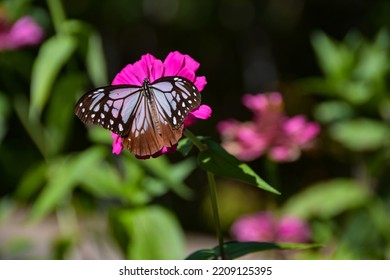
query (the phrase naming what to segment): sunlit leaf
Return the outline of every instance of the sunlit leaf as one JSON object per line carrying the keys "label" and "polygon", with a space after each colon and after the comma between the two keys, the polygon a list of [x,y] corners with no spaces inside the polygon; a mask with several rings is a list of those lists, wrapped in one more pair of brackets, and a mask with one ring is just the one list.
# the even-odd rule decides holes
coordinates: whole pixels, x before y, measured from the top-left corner
{"label": "sunlit leaf", "polygon": [[317,120],[323,123],[330,123],[336,121],[345,119],[350,117],[353,115],[353,111],[351,107],[348,103],[341,101],[330,101],[326,102],[323,102],[318,105],[315,109],[314,113]]}
{"label": "sunlit leaf", "polygon": [[58,35],[49,39],[42,45],[33,67],[31,82],[31,93],[30,116],[31,118],[36,119],[41,113],[44,108],[51,93],[52,87],[60,70],[69,59],[76,48],[77,42],[72,36]]}
{"label": "sunlit leaf", "polygon": [[118,221],[122,224],[124,232],[127,232],[128,238],[122,239],[128,242],[125,249],[127,258],[132,259],[140,259],[144,260],[151,259],[181,259],[184,254],[184,235],[174,215],[164,208],[157,206],[150,206],[141,208],[124,210],[116,212]]}
{"label": "sunlit leaf", "polygon": [[285,204],[282,211],[287,215],[297,216],[306,219],[314,217],[329,218],[336,216],[343,212],[360,207],[366,203],[370,199],[371,195],[367,188],[359,183],[351,179],[347,179],[339,178],[314,184],[303,191],[292,196]]}
{"label": "sunlit leaf", "polygon": [[22,200],[27,200],[32,198],[44,185],[46,181],[47,177],[47,165],[44,163],[42,163],[32,167],[28,170],[24,174],[20,181],[15,194],[15,197]]}
{"label": "sunlit leaf", "polygon": [[89,75],[93,83],[96,87],[99,86],[108,84],[107,79],[106,66],[102,44],[100,36],[95,32],[90,32],[88,43],[88,46],[86,60],[86,64]]}
{"label": "sunlit leaf", "polygon": [[330,126],[329,131],[331,137],[348,148],[354,151],[366,151],[375,150],[380,148],[388,142],[389,136],[390,131],[388,126],[382,122],[370,119],[360,118],[361,119],[348,120],[334,124],[335,125]]}
{"label": "sunlit leaf", "polygon": [[353,64],[353,54],[342,44],[333,40],[324,33],[319,31],[318,31],[313,34],[312,39],[312,44],[314,48],[319,63],[321,68],[326,75],[335,79],[340,79],[346,77],[351,68]]}
{"label": "sunlit leaf", "polygon": [[183,182],[190,173],[195,169],[196,165],[193,159],[189,158],[173,165],[168,161],[166,157],[159,157],[157,158],[149,159],[146,161],[141,161],[140,164],[146,168],[150,172],[164,182],[167,187],[183,197],[189,198],[191,191]]}
{"label": "sunlit leaf", "polygon": [[201,168],[205,170],[213,173],[216,175],[230,178],[245,182],[256,186],[264,190],[271,192],[275,194],[280,194],[277,190],[273,188],[261,178],[248,165],[241,162],[236,158],[232,155],[227,152],[218,144],[210,140],[204,140],[208,147],[207,150],[200,152],[198,156],[198,161]]}
{"label": "sunlit leaf", "polygon": [[67,199],[72,190],[78,185],[80,181],[85,175],[84,172],[89,166],[100,160],[102,155],[100,149],[89,149],[79,154],[63,158],[57,158],[48,163],[48,179],[47,183],[35,202],[29,215],[30,221],[34,222],[38,221]]}

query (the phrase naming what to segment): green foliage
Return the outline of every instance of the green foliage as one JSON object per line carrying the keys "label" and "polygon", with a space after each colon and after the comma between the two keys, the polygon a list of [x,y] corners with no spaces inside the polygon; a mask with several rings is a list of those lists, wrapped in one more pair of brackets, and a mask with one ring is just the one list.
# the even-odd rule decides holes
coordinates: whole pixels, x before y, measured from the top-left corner
{"label": "green foliage", "polygon": [[295,194],[287,200],[282,209],[283,213],[295,215],[313,221],[313,234],[315,241],[329,244],[336,243],[337,247],[332,255],[334,259],[388,258],[390,227],[386,217],[388,213],[388,198],[381,193],[387,185],[388,179],[386,174],[389,167],[389,155],[390,147],[388,139],[390,134],[388,108],[390,92],[387,83],[390,72],[390,34],[385,30],[381,30],[372,41],[367,39],[357,32],[349,32],[342,42],[335,40],[321,32],[314,33],[312,42],[318,62],[325,77],[313,77],[306,79],[302,83],[309,93],[321,95],[321,102],[317,102],[313,115],[323,124],[324,139],[331,140],[324,143],[323,149],[347,164],[351,172],[350,178],[334,178],[314,184]]}
{"label": "green foliage", "polygon": [[382,122],[370,119],[364,118],[356,119],[351,120],[347,120],[339,122],[329,127],[329,135],[336,141],[337,141],[350,150],[359,152],[368,151],[378,150],[386,146],[390,135],[390,129],[388,125]]}
{"label": "green foliage", "polygon": [[346,211],[349,211],[365,205],[370,198],[370,193],[363,185],[350,179],[342,179],[340,178],[318,183],[308,187],[303,191],[291,197],[284,205],[283,212],[286,214],[295,216],[307,219],[321,217],[319,218],[330,219]]}
{"label": "green foliage", "polygon": [[157,206],[150,206],[131,209],[119,209],[114,211],[112,223],[116,223],[113,228],[118,241],[121,241],[120,246],[125,256],[130,259],[179,259],[183,258],[184,252],[184,236],[174,215],[164,208]]}
{"label": "green foliage", "polygon": [[214,142],[210,140],[206,140],[205,142],[208,148],[204,151],[200,152],[198,156],[198,160],[200,167],[217,175],[231,178],[245,182],[256,186],[260,188],[275,194],[281,194],[273,188],[256,174],[248,165],[241,162],[233,156],[226,152],[221,146]]}
{"label": "green foliage", "polygon": [[30,117],[34,120],[39,117],[46,104],[55,80],[61,69],[69,59],[75,50],[77,42],[72,36],[58,35],[47,40],[42,46],[33,67],[31,85]]}
{"label": "green foliage", "polygon": [[[314,248],[318,247],[318,245],[310,244],[297,244],[279,243],[257,242],[230,242],[225,244],[224,245],[225,259],[236,259],[249,254],[263,251],[272,250],[302,250]],[[194,252],[185,259],[192,260],[197,260],[208,259],[206,260],[218,259],[220,254],[219,252],[220,250],[218,246],[211,249],[204,249]]]}

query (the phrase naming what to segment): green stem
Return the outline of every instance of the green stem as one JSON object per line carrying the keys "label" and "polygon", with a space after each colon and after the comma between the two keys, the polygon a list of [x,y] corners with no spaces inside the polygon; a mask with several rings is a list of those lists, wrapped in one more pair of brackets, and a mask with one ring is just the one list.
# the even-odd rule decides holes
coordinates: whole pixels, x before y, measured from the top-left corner
{"label": "green stem", "polygon": [[224,247],[224,243],[219,216],[219,212],[217,200],[216,185],[215,181],[214,174],[210,172],[207,172],[209,187],[210,197],[214,220],[216,231],[216,233],[218,240],[220,251],[220,257],[221,259],[225,259]]}
{"label": "green stem", "polygon": [[57,34],[61,33],[64,31],[62,27],[63,22],[67,19],[66,18],[64,10],[62,6],[61,0],[46,0],[48,6],[55,30]]}
{"label": "green stem", "polygon": [[[216,184],[215,181],[214,174],[208,171],[207,172],[208,181],[209,187],[210,197],[214,220],[216,232],[220,250],[220,258],[225,260],[224,245],[223,235],[222,233],[219,215],[219,212],[217,198]],[[190,130],[186,129],[184,132],[184,135],[191,140],[194,145],[198,148],[200,152],[206,151],[208,147],[197,138]]]}
{"label": "green stem", "polygon": [[199,140],[190,130],[186,129],[183,133],[186,137],[190,139],[191,141],[201,152],[207,150],[207,145],[206,145]]}

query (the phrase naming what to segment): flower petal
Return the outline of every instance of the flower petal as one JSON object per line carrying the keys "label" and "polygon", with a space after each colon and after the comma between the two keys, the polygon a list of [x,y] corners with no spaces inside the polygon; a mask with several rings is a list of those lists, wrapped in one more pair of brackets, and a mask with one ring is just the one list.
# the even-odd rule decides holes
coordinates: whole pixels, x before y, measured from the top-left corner
{"label": "flower petal", "polygon": [[211,117],[212,110],[209,106],[205,105],[201,105],[196,109],[190,112],[185,119],[184,122],[185,127],[187,127],[191,126],[195,123],[197,119],[207,119]]}
{"label": "flower petal", "polygon": [[196,76],[194,83],[198,90],[201,91],[202,91],[207,83],[206,78],[205,76],[198,76],[197,78]]}
{"label": "flower petal", "polygon": [[119,155],[122,151],[124,147],[123,148],[122,138],[118,135],[112,132],[109,133],[114,140],[112,144],[113,150],[112,148],[112,153],[117,154]]}
{"label": "flower petal", "polygon": [[135,74],[134,67],[132,64],[129,64],[124,68],[117,74],[112,82],[112,85],[116,85],[125,84],[140,86],[142,85],[142,83]]}
{"label": "flower petal", "polygon": [[168,54],[168,55],[164,61],[164,66],[165,70],[164,72],[164,76],[176,76],[182,68],[183,68],[185,59],[184,55],[183,55],[177,51],[176,51]]}

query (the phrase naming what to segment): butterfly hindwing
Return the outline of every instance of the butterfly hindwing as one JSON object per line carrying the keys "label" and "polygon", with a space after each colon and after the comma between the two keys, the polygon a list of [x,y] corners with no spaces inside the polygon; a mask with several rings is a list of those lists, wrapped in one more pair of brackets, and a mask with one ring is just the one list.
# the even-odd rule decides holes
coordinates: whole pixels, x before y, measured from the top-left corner
{"label": "butterfly hindwing", "polygon": [[75,111],[77,116],[86,124],[96,124],[108,129],[121,136],[124,147],[128,149],[133,153],[140,156],[153,154],[159,151],[164,147],[170,147],[177,143],[182,136],[183,124],[185,118],[189,112],[200,105],[200,94],[193,83],[183,77],[164,77],[157,80],[150,84],[146,78],[143,86],[125,85],[118,85],[102,87],[91,91],[82,96],[76,106]]}
{"label": "butterfly hindwing", "polygon": [[169,121],[173,128],[177,128],[181,126],[188,113],[195,108],[199,107],[201,100],[199,92],[193,83],[186,79],[181,77],[164,77],[155,81],[150,87],[153,91],[156,98],[156,103],[161,107],[160,116],[165,115],[165,120]]}

